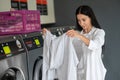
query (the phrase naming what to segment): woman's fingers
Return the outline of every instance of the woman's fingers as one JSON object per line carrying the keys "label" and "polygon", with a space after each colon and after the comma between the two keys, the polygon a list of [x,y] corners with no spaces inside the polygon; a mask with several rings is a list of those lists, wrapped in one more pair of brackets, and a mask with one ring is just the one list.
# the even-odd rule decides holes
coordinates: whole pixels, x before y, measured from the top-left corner
{"label": "woman's fingers", "polygon": [[45,35],[47,31],[47,29],[45,28],[42,29],[42,34]]}
{"label": "woman's fingers", "polygon": [[66,32],[67,35],[71,37],[74,37],[75,33],[75,31],[74,30],[70,30]]}

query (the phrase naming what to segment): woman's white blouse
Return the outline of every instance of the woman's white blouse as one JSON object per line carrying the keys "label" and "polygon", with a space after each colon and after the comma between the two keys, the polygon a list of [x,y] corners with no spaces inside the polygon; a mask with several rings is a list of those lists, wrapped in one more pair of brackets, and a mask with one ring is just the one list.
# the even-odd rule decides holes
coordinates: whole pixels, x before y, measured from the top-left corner
{"label": "woman's white blouse", "polygon": [[105,78],[106,70],[103,64],[101,56],[102,52],[102,46],[104,45],[105,39],[105,33],[103,29],[100,29],[93,27],[91,31],[89,33],[85,34],[83,34],[83,31],[80,32],[80,34],[81,34],[88,38],[90,41],[89,46],[85,45],[85,43],[79,39],[74,39],[73,43],[76,50],[77,55],[79,60],[78,69],[77,74],[78,72],[78,79],[76,80],[104,80]]}

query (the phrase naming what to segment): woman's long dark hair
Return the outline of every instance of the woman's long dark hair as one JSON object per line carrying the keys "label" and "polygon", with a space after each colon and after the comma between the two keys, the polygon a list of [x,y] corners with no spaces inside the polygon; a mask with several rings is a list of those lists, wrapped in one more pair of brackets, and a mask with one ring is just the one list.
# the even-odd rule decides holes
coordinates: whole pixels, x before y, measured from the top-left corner
{"label": "woman's long dark hair", "polygon": [[[81,31],[82,29],[82,28],[78,23],[77,16],[78,14],[82,14],[87,16],[91,18],[91,22],[94,27],[101,29],[101,28],[97,20],[93,11],[89,6],[85,5],[81,6],[79,6],[76,10],[76,17],[77,29]],[[102,49],[105,50],[105,45],[104,46],[103,44]]]}
{"label": "woman's long dark hair", "polygon": [[79,24],[77,19],[77,15],[80,14],[86,15],[87,16],[91,19],[91,23],[94,27],[98,28],[102,29],[101,28],[97,20],[93,11],[90,7],[86,5],[81,5],[83,6],[79,6],[76,10],[76,17],[77,29],[81,31],[82,29],[82,28]]}

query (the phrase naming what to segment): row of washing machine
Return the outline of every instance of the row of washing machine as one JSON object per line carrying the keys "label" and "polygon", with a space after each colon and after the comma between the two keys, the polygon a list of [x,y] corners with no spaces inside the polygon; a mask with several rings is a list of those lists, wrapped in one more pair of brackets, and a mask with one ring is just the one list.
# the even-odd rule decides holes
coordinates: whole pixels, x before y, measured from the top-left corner
{"label": "row of washing machine", "polygon": [[0,80],[43,80],[41,79],[42,77],[42,53],[43,41],[42,36],[40,32],[35,32],[31,33],[22,35],[0,36]]}
{"label": "row of washing machine", "polygon": [[[43,59],[42,55],[43,51],[43,40],[41,32],[33,32],[33,33],[18,35],[1,36],[0,37],[0,80],[42,80],[42,63]],[[63,34],[65,32],[70,29],[74,29],[75,27],[73,26],[69,27],[63,26],[65,27],[57,27],[49,28],[52,33],[57,36],[59,36]]]}

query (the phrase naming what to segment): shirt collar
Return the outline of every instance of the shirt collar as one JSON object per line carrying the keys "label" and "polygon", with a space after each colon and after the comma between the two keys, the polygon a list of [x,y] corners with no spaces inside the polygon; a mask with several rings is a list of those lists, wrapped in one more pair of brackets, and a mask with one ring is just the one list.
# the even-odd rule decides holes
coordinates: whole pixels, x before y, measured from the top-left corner
{"label": "shirt collar", "polygon": [[81,34],[86,35],[90,35],[94,32],[96,28],[94,27],[92,27],[91,31],[88,33],[86,33],[84,34],[82,29]]}

